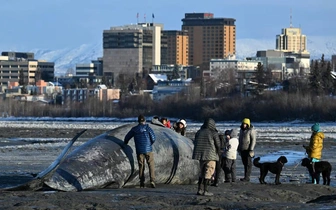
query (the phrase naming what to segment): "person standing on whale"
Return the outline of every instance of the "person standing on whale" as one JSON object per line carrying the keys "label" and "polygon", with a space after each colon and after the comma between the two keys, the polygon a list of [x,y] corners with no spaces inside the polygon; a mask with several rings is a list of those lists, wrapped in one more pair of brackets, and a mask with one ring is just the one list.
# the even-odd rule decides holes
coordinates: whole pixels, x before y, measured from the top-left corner
{"label": "person standing on whale", "polygon": [[126,135],[124,139],[124,144],[128,144],[129,140],[134,137],[134,139],[139,169],[139,171],[140,187],[144,187],[145,179],[144,173],[145,169],[145,159],[147,163],[149,168],[150,183],[152,188],[155,188],[155,176],[154,159],[154,155],[152,151],[152,144],[156,141],[156,137],[153,130],[150,128],[148,124],[146,124],[146,120],[144,116],[139,114],[138,118],[138,122],[139,124],[131,129]]}

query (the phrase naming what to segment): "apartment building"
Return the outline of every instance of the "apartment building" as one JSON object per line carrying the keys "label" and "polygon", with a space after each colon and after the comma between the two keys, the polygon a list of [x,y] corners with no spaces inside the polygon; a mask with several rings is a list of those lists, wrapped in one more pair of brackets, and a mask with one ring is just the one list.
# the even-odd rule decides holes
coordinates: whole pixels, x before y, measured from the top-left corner
{"label": "apartment building", "polygon": [[164,32],[163,30],[163,34],[167,39],[167,59],[166,57],[167,63],[162,63],[165,64],[182,65],[187,66],[189,63],[189,53],[188,55],[189,49],[188,50],[189,42],[189,37],[187,31],[169,30],[165,30]]}
{"label": "apartment building", "polygon": [[103,35],[103,69],[104,75],[112,76],[114,85],[118,83],[116,80],[120,74],[127,75],[131,75],[143,73],[144,70],[149,72],[153,65],[161,65],[161,54],[165,54],[167,47],[167,40],[162,40],[162,33],[163,25],[155,23],[139,23],[136,25],[128,25],[117,27],[112,27],[108,30],[104,30]]}
{"label": "apartment building", "polygon": [[215,18],[213,13],[185,13],[185,16],[182,20],[182,30],[188,32],[189,38],[189,47],[188,45],[189,53],[189,65],[193,65],[197,66],[205,63],[208,64],[211,59],[221,59],[236,54],[236,32],[235,19],[231,18]]}
{"label": "apartment building", "polygon": [[16,52],[2,52],[0,58],[0,85],[6,85],[10,82],[19,82],[20,78],[20,73],[24,75],[24,79],[23,79],[26,84],[35,84],[36,80],[42,79],[46,81],[54,81],[54,62],[50,62],[39,60],[34,59],[34,53]]}

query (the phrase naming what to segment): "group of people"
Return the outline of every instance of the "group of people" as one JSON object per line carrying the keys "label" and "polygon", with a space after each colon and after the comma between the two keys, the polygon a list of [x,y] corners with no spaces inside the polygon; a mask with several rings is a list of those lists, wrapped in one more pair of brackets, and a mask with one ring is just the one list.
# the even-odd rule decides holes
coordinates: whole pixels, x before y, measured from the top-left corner
{"label": "group of people", "polygon": [[[200,129],[196,132],[194,142],[194,148],[192,158],[199,161],[200,171],[198,183],[198,189],[197,194],[209,196],[214,195],[207,190],[214,176],[213,186],[218,186],[219,180],[219,174],[222,169],[225,174],[225,183],[236,182],[236,166],[237,152],[240,156],[244,167],[244,177],[239,181],[249,182],[252,170],[252,159],[254,156],[254,149],[256,145],[256,131],[249,118],[244,118],[241,123],[240,130],[236,129],[226,130],[223,135],[217,130],[215,122],[212,118],[206,118]],[[146,122],[144,115],[138,115],[138,125],[132,128],[125,136],[124,143],[128,144],[129,140],[134,137],[139,170],[140,187],[144,187],[145,178],[144,174],[145,162],[146,159],[149,169],[150,182],[151,187],[155,188],[154,157],[153,158],[152,145],[156,139],[155,133]],[[324,135],[320,130],[320,125],[317,123],[312,126],[312,135],[308,146],[303,145],[312,163],[314,170],[314,163],[320,161],[322,153]],[[182,135],[186,135],[186,129],[187,125],[185,119],[180,119],[172,126],[174,130]],[[154,117],[151,122],[155,124],[160,123],[166,127],[171,128],[169,120],[165,118]]]}
{"label": "group of people", "polygon": [[[254,151],[256,144],[256,131],[249,118],[244,118],[241,124],[239,132],[237,129],[226,130],[223,135],[217,131],[214,119],[208,118],[204,122],[200,130],[198,130],[195,136],[194,144],[193,159],[199,160],[200,166],[200,172],[197,195],[203,195],[210,196],[214,194],[208,191],[208,186],[214,176],[214,181],[212,186],[218,186],[219,176],[221,169],[225,172],[225,183],[234,182],[236,181],[236,166],[237,152],[240,154],[244,169],[244,177],[240,179],[240,181],[249,182],[252,170],[252,159],[255,156]],[[312,133],[309,145],[307,146],[303,145],[310,160],[312,165],[313,171],[315,173],[314,164],[320,161],[322,156],[324,133],[320,131],[320,125],[316,123],[311,127]],[[316,185],[316,180],[314,182]]]}
{"label": "group of people", "polygon": [[[146,119],[144,115],[138,115],[138,125],[133,127],[126,135],[123,143],[127,145],[131,138],[134,138],[138,163],[139,171],[140,187],[145,187],[145,177],[144,173],[145,169],[145,162],[146,160],[149,170],[150,184],[152,188],[156,188],[155,181],[155,176],[154,155],[152,151],[152,146],[156,139],[155,133],[151,127],[146,123]],[[178,133],[184,136],[186,135],[186,129],[187,125],[185,119],[180,119],[173,125],[173,129]],[[164,117],[160,118],[156,116],[154,116],[151,122],[157,125],[161,125],[168,128],[172,128],[168,119]]]}
{"label": "group of people", "polygon": [[200,170],[197,195],[204,195],[209,196],[214,195],[207,190],[213,176],[214,176],[213,186],[218,186],[220,170],[223,170],[225,174],[225,183],[234,182],[236,181],[236,166],[237,152],[240,154],[244,168],[244,177],[239,180],[249,182],[252,169],[252,159],[254,156],[254,148],[256,144],[256,131],[248,118],[243,119],[240,130],[236,129],[226,130],[224,134],[220,134],[216,127],[215,122],[212,118],[207,118],[195,135],[193,155],[193,159],[199,160]]}
{"label": "group of people", "polygon": [[187,124],[185,119],[182,119],[184,118],[177,120],[172,126],[170,121],[165,117],[161,117],[161,118],[157,116],[154,116],[151,122],[153,124],[154,124],[166,127],[172,129],[183,136],[186,136],[186,130]]}

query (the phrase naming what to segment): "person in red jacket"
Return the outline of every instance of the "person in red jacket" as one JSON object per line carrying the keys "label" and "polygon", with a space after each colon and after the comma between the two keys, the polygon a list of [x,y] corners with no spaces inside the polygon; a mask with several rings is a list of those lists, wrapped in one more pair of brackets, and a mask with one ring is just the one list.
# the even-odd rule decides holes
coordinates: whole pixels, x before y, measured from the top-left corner
{"label": "person in red jacket", "polygon": [[161,121],[164,126],[168,128],[171,128],[171,124],[169,120],[165,117],[162,117],[160,121]]}

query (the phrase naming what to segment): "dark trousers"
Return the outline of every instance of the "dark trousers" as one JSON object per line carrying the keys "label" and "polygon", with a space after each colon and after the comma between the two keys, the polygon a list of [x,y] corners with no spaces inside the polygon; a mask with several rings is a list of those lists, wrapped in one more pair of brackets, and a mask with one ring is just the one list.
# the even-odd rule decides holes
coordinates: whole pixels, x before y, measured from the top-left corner
{"label": "dark trousers", "polygon": [[225,175],[225,181],[228,182],[235,182],[236,178],[236,160],[233,159],[223,158],[223,168]]}
{"label": "dark trousers", "polygon": [[252,169],[252,159],[249,154],[249,151],[248,150],[244,150],[242,151],[241,152],[241,156],[242,162],[244,166],[244,179],[248,180],[249,182],[250,178],[250,177]]}

